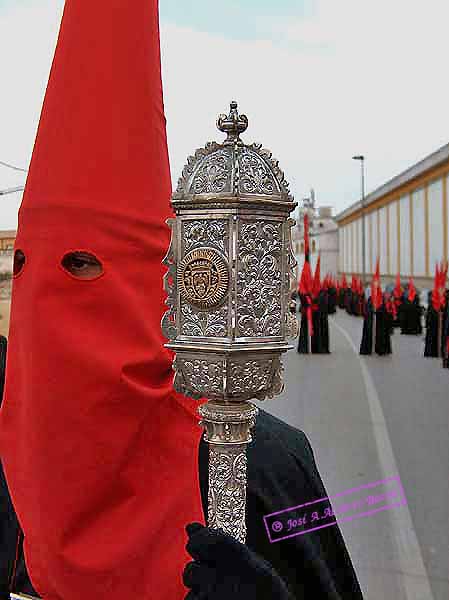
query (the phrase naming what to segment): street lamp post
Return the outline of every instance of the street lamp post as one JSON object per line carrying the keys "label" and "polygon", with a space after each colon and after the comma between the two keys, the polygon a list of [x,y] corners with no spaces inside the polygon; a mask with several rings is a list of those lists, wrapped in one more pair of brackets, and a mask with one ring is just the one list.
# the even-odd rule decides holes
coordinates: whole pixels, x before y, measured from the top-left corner
{"label": "street lamp post", "polygon": [[366,286],[366,243],[365,220],[365,166],[364,168],[365,157],[362,155],[352,156],[352,159],[360,161],[361,165],[361,182],[362,190],[361,199],[362,221],[362,277],[364,291]]}

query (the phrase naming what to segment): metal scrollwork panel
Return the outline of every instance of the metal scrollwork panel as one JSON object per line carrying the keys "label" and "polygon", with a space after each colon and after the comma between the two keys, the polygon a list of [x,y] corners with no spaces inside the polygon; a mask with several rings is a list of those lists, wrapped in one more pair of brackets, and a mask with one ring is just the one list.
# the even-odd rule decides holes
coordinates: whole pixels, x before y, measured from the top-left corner
{"label": "metal scrollwork panel", "polygon": [[254,194],[271,195],[280,191],[275,177],[266,162],[257,154],[249,149],[244,148],[239,155],[239,191],[243,194]]}
{"label": "metal scrollwork panel", "polygon": [[283,369],[280,357],[276,356],[272,358],[263,360],[259,359],[251,360],[235,360],[230,363],[228,373],[228,390],[230,394],[240,398],[264,400],[273,397],[281,392],[283,388],[282,375]]}
{"label": "metal scrollwork panel", "polygon": [[183,232],[182,236],[183,244],[183,252],[186,253],[197,247],[204,246],[215,248],[222,252],[226,256],[228,256],[229,246],[229,222],[225,219],[196,219],[194,220],[187,220],[183,221]]}
{"label": "metal scrollwork panel", "polygon": [[[295,220],[290,218],[286,221],[285,226],[286,253],[287,261],[287,268],[285,274],[285,297],[284,306],[288,308],[290,300],[290,291],[291,283],[295,278],[295,269],[297,262],[293,251],[291,235],[291,227],[296,224]],[[299,333],[299,325],[297,317],[289,311],[286,311],[286,337],[292,339],[296,338]]]}
{"label": "metal scrollwork panel", "polygon": [[181,331],[182,335],[190,336],[218,338],[225,338],[228,334],[228,308],[227,304],[212,312],[199,310],[188,304],[183,304],[181,311],[182,322]]}
{"label": "metal scrollwork panel", "polygon": [[209,359],[180,357],[178,353],[174,366],[177,376],[175,383],[179,385],[175,390],[193,397],[207,397],[222,396],[224,392],[224,359]]}
{"label": "metal scrollwork panel", "polygon": [[276,221],[240,221],[239,226],[238,259],[237,272],[237,292],[236,325],[237,337],[270,337],[282,335],[282,292],[283,288],[282,267],[282,259],[284,247],[283,240],[283,224]]}
{"label": "metal scrollwork panel", "polygon": [[164,289],[168,295],[166,301],[168,309],[163,316],[161,324],[163,333],[166,338],[170,340],[175,339],[177,335],[176,318],[177,317],[176,310],[176,267],[174,251],[174,240],[175,242],[177,228],[175,219],[168,219],[167,224],[172,228],[172,235],[170,245],[167,253],[162,263],[167,267],[167,271],[164,276],[163,281]]}
{"label": "metal scrollwork panel", "polygon": [[223,148],[206,157],[199,165],[193,176],[192,180],[189,187],[189,193],[196,194],[210,193],[215,194],[231,190],[231,170],[232,153],[231,149]]}
{"label": "metal scrollwork panel", "polygon": [[209,456],[208,526],[215,529],[220,528],[240,542],[245,543],[246,535],[246,516],[245,512],[246,498],[246,478],[247,468],[246,445],[239,445],[227,447],[218,445],[209,445]]}

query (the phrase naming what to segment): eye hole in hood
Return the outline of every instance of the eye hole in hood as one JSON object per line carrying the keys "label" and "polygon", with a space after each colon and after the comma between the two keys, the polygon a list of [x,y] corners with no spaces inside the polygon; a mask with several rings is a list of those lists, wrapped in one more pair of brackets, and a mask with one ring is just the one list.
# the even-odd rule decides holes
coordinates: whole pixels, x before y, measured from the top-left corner
{"label": "eye hole in hood", "polygon": [[26,262],[26,258],[24,253],[21,249],[17,249],[14,254],[13,273],[14,277],[16,277],[22,272]]}
{"label": "eye hole in hood", "polygon": [[98,278],[104,273],[102,264],[96,256],[86,251],[73,251],[64,255],[61,264],[63,268],[68,274],[77,279],[88,280],[93,280]]}

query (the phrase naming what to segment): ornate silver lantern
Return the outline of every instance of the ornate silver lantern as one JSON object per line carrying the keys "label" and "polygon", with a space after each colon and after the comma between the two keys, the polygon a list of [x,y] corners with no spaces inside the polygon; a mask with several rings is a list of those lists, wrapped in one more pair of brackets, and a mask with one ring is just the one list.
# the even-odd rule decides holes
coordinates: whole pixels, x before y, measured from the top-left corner
{"label": "ornate silver lantern", "polygon": [[290,281],[296,264],[291,246],[291,228],[295,222],[289,216],[296,206],[283,173],[270,153],[258,144],[246,145],[239,137],[248,127],[248,117],[238,114],[237,103],[232,102],[229,116],[219,115],[217,128],[228,135],[223,144],[209,143],[189,158],[171,202],[177,218],[168,221],[172,231],[172,241],[164,263],[168,268],[164,283],[168,295],[167,304],[169,308],[162,321],[163,334],[170,340],[166,346],[176,352],[174,389],[190,397],[209,400],[199,408],[209,447],[209,526],[223,529],[241,541],[245,542],[246,468],[246,446],[251,440],[250,429],[254,425],[258,410],[249,400],[271,398],[283,390],[281,355],[292,347],[287,340],[297,336],[298,326],[295,316],[289,310]]}

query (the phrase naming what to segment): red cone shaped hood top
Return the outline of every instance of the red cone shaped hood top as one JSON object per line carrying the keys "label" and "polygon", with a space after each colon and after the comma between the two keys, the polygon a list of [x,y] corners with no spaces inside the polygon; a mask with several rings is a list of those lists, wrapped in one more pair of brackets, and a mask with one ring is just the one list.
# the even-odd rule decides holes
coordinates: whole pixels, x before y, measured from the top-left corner
{"label": "red cone shaped hood top", "polygon": [[410,278],[409,285],[408,301],[412,302],[415,300],[416,296],[416,289],[415,287],[413,278]]}
{"label": "red cone shaped hood top", "polygon": [[315,299],[319,296],[321,289],[321,256],[319,255],[317,260],[314,277],[313,281],[312,292],[312,293]]}
{"label": "red cone shaped hood top", "polygon": [[[162,97],[157,0],[67,0],[63,21],[20,214],[16,248],[25,254],[25,264],[14,280],[4,405],[0,417],[0,450],[15,507],[25,534],[26,560],[34,587],[47,600],[122,600],[135,596],[170,600],[183,599],[182,569],[189,559],[183,527],[189,522],[203,520],[198,477],[198,448],[201,432],[193,403],[172,391],[171,355],[164,349],[160,323],[164,309],[162,261],[170,240],[165,220],[169,215],[170,180]],[[61,261],[67,253],[80,250],[94,254],[103,265],[103,274],[92,280],[81,280],[64,270]]]}

